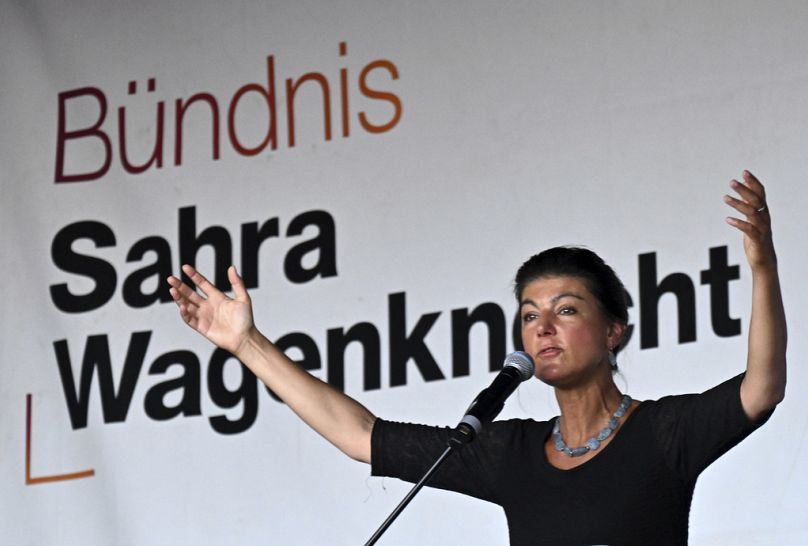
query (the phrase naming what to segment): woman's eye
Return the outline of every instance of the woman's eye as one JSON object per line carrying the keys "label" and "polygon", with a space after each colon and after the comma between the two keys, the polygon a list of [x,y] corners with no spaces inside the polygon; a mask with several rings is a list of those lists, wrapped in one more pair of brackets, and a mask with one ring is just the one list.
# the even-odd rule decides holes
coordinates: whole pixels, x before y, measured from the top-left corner
{"label": "woman's eye", "polygon": [[534,313],[528,313],[524,315],[523,316],[523,322],[529,322],[535,319],[537,315]]}
{"label": "woman's eye", "polygon": [[575,314],[576,312],[575,308],[571,307],[564,307],[559,310],[559,314],[564,315],[568,315]]}

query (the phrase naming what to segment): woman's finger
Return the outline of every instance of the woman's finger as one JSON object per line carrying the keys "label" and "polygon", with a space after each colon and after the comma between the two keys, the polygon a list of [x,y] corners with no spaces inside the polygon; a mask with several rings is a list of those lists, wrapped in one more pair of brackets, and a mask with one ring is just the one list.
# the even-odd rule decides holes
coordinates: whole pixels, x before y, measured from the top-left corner
{"label": "woman's finger", "polygon": [[751,223],[732,217],[727,217],[726,222],[732,226],[740,230],[752,240],[759,240],[762,236],[761,231],[755,226]]}
{"label": "woman's finger", "polygon": [[249,296],[242,279],[238,274],[234,265],[231,265],[228,269],[228,278],[234,291],[235,299],[239,301],[249,301]]}
{"label": "woman's finger", "polygon": [[731,207],[740,213],[748,217],[752,217],[757,214],[758,210],[751,205],[745,202],[733,197],[729,195],[724,195],[724,202]]}
{"label": "woman's finger", "polygon": [[187,304],[184,302],[178,303],[179,311],[181,316],[186,323],[190,323],[192,316],[188,309]]}
{"label": "woman's finger", "polygon": [[733,190],[737,192],[743,201],[747,203],[756,209],[762,207],[765,203],[762,195],[760,195],[749,187],[737,180],[733,179],[730,184]]}
{"label": "woman's finger", "polygon": [[223,293],[216,288],[213,284],[193,267],[191,265],[185,264],[182,269],[196,286],[207,298],[223,296]]}
{"label": "woman's finger", "polygon": [[742,174],[744,184],[760,196],[760,197],[765,203],[765,189],[762,183],[748,170],[744,170]]}
{"label": "woman's finger", "polygon": [[[178,297],[189,301],[199,306],[204,300],[201,296],[176,277],[172,276],[167,279],[171,287],[170,292],[176,302]],[[174,295],[176,292],[177,296]]]}

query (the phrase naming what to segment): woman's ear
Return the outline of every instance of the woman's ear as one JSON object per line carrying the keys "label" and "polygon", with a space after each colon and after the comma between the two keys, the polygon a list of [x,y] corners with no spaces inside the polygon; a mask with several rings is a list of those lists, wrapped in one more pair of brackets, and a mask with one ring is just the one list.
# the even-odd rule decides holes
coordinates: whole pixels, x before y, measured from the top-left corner
{"label": "woman's ear", "polygon": [[626,325],[619,321],[612,321],[607,331],[607,339],[609,348],[613,349],[618,346],[619,346],[623,339],[624,333],[625,335]]}

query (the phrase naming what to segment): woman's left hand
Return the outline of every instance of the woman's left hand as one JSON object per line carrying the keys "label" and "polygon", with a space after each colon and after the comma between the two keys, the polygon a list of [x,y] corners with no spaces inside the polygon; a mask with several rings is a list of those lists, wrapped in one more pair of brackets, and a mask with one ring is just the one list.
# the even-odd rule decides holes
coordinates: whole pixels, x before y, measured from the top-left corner
{"label": "woman's left hand", "polygon": [[745,170],[742,177],[744,181],[732,180],[730,186],[738,193],[738,198],[728,195],[724,195],[724,202],[740,213],[745,216],[745,221],[731,216],[726,219],[727,223],[740,230],[744,235],[744,247],[748,261],[753,272],[766,269],[776,268],[777,260],[772,240],[770,211],[765,196],[765,188],[757,178],[749,172]]}
{"label": "woman's left hand", "polygon": [[726,221],[744,234],[744,248],[752,273],[752,306],[750,318],[746,375],[741,386],[741,403],[748,418],[754,422],[759,422],[784,398],[786,383],[786,359],[787,329],[777,269],[777,260],[772,240],[770,211],[765,196],[765,189],[758,179],[748,171],[743,171],[743,183],[733,179],[731,186],[739,197],[725,196],[724,201],[731,207],[745,216],[745,220],[731,217]]}

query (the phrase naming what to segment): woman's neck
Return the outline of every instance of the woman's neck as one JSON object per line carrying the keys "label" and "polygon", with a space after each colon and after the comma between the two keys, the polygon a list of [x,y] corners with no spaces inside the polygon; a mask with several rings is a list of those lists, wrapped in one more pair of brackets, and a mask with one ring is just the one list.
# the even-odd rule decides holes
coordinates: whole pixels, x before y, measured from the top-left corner
{"label": "woman's neck", "polygon": [[561,412],[561,419],[560,426],[562,435],[567,444],[571,446],[578,446],[582,445],[604,428],[620,404],[621,394],[610,375],[606,378],[573,388],[565,389],[556,389],[555,393]]}

